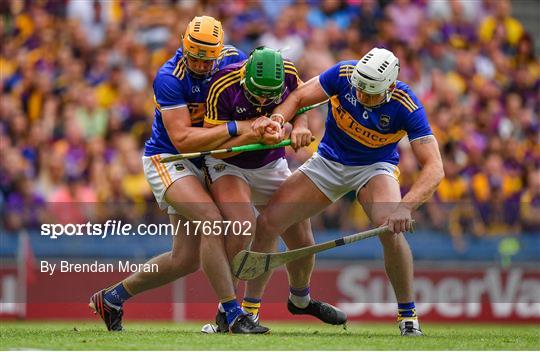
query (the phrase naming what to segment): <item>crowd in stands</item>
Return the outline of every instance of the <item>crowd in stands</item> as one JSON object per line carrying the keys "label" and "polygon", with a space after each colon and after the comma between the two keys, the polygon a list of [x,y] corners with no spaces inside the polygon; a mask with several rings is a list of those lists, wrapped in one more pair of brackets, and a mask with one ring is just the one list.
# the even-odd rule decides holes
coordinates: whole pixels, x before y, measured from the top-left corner
{"label": "crowd in stands", "polygon": [[[423,226],[453,234],[459,247],[461,233],[470,233],[480,236],[540,232],[540,60],[534,49],[534,38],[512,14],[511,2],[507,0],[395,0],[351,0],[209,1],[51,0],[9,0],[0,2],[0,150],[0,202],[3,226],[10,230],[35,226],[51,216],[58,221],[87,216],[84,207],[66,204],[102,204],[104,216],[135,220],[162,218],[144,177],[140,158],[145,139],[149,137],[153,116],[152,81],[157,70],[178,48],[187,23],[194,15],[208,14],[220,19],[224,26],[226,42],[248,53],[257,46],[264,45],[278,49],[295,62],[303,79],[308,80],[341,60],[358,59],[375,46],[383,46],[393,51],[401,61],[400,79],[410,85],[424,105],[444,160],[446,176],[432,200],[414,215]],[[334,228],[345,230],[362,229],[370,225],[352,194],[312,220],[315,230]],[[401,141],[400,181],[403,192],[411,188],[419,169],[408,143]],[[323,134],[326,112],[323,108],[311,113],[310,126],[319,141]],[[288,152],[290,166],[296,168],[317,149],[315,144],[297,153]],[[65,204],[56,210],[50,204]]]}

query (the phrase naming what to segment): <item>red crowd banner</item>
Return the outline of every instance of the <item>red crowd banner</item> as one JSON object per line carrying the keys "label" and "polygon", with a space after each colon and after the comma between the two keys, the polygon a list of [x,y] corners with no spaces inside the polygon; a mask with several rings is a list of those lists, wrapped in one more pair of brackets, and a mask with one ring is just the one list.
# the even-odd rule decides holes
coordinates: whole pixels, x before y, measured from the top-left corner
{"label": "red crowd banner", "polygon": [[[415,273],[415,282],[417,310],[423,321],[532,322],[540,322],[540,269],[517,267],[505,270],[495,267],[481,267],[469,269],[447,265],[443,268],[418,267]],[[0,317],[24,317],[28,319],[82,319],[92,317],[87,307],[88,298],[93,292],[125,277],[124,273],[57,273],[53,275],[37,272],[34,280],[21,282],[15,267],[1,267],[0,272]],[[319,267],[313,275],[311,289],[313,297],[336,305],[347,313],[351,321],[394,321],[396,312],[396,305],[392,288],[382,268],[367,266],[359,263],[326,265],[319,263]],[[201,271],[173,284],[141,294],[126,305],[126,319],[163,320],[213,320],[217,307],[217,298]],[[261,314],[264,320],[285,320],[308,319],[291,316],[286,309],[288,290],[287,277],[284,270],[277,270],[264,295]],[[240,298],[243,291],[241,286],[238,291]]]}

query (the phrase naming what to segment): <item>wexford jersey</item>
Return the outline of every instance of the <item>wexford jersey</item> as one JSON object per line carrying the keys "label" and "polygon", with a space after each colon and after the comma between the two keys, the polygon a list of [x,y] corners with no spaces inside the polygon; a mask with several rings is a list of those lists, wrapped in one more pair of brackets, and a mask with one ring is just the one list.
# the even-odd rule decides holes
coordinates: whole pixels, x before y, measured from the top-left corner
{"label": "wexford jersey", "polygon": [[347,165],[366,165],[378,162],[387,162],[397,165],[399,161],[399,155],[397,149],[397,142],[407,134],[410,141],[432,134],[423,106],[418,99],[406,84],[400,81],[396,81],[396,87],[389,102],[373,109],[363,107],[356,98],[356,89],[351,86],[349,80],[357,61],[342,61],[321,74],[319,78],[321,86],[330,98],[329,109],[325,126],[326,130],[318,150],[319,154],[327,159]]}
{"label": "wexford jersey", "polygon": [[[230,65],[220,71],[213,77],[207,101],[207,114],[204,121],[211,124],[222,124],[234,120],[246,120],[263,115],[270,115],[275,107],[280,103],[286,99],[290,92],[296,89],[301,81],[300,81],[297,70],[292,62],[284,60],[285,78],[285,90],[280,100],[264,106],[254,105],[249,101],[243,88],[240,83],[243,78],[245,63],[238,63]],[[285,152],[284,148],[273,149],[240,154],[229,158],[223,159],[227,162],[242,168],[251,169],[258,168],[285,156]]]}
{"label": "wexford jersey", "polygon": [[[174,57],[167,61],[159,70],[153,82],[155,110],[151,137],[146,141],[144,155],[149,156],[164,153],[177,154],[179,151],[173,145],[164,126],[161,112],[168,110],[186,106],[189,110],[192,122],[192,126],[197,126],[202,127],[204,117],[206,109],[206,99],[210,82],[210,79],[196,79],[191,76],[187,70],[185,60],[182,59],[182,50],[180,47],[177,51]],[[232,46],[225,45],[221,51],[219,63],[219,69],[233,63],[245,60],[247,58],[245,54]]]}

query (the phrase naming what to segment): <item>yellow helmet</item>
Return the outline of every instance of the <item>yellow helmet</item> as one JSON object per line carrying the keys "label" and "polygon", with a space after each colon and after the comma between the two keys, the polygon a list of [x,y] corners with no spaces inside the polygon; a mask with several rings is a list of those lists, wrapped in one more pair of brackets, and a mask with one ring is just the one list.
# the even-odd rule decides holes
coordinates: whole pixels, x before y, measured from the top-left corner
{"label": "yellow helmet", "polygon": [[183,38],[183,47],[184,53],[196,58],[204,60],[216,60],[218,57],[223,47],[223,36],[224,36],[221,22],[209,16],[197,16],[189,23]]}

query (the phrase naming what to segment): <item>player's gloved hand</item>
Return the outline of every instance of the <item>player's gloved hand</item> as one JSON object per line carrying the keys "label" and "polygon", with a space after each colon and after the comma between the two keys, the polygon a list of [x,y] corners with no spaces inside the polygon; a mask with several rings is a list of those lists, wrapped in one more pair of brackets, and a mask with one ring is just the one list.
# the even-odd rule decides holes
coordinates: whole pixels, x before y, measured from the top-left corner
{"label": "player's gloved hand", "polygon": [[412,220],[411,210],[403,205],[399,205],[388,217],[386,221],[383,225],[388,225],[389,230],[395,234],[397,234],[411,230]]}
{"label": "player's gloved hand", "polygon": [[277,122],[272,120],[265,116],[261,116],[253,121],[251,127],[254,133],[262,137],[265,133],[270,134],[280,134],[281,130],[281,125]]}
{"label": "player's gloved hand", "polygon": [[301,148],[307,146],[311,143],[312,133],[306,126],[302,125],[300,126],[296,125],[292,130],[290,138],[291,140],[291,147],[296,151]]}

